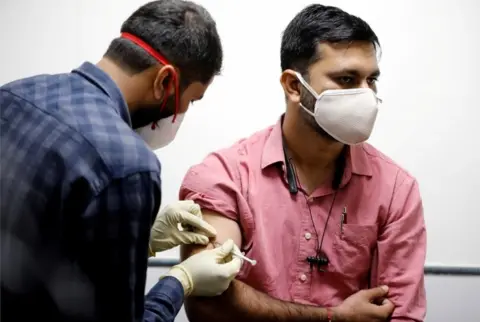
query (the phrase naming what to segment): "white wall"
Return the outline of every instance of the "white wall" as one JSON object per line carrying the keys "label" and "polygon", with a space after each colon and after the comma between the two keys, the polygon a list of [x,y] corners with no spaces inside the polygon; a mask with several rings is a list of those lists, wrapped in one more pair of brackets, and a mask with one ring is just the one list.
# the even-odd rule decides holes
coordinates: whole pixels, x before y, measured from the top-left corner
{"label": "white wall", "polygon": [[[480,223],[480,212],[477,201],[480,190],[480,153],[478,144],[480,117],[478,88],[480,71],[480,3],[475,0],[444,1],[426,0],[391,1],[377,0],[321,1],[338,6],[365,19],[378,34],[383,48],[380,94],[384,102],[371,142],[405,167],[418,178],[423,196],[428,230],[428,261],[446,264],[480,264],[480,235],[476,234]],[[201,160],[208,152],[230,144],[238,139],[275,122],[284,109],[283,95],[279,84],[280,66],[279,52],[281,32],[297,12],[313,1],[301,0],[291,1],[247,0],[239,1],[199,0],[212,14],[217,21],[224,46],[225,60],[223,76],[217,78],[203,101],[196,103],[189,112],[175,143],[158,153],[163,163],[164,204],[175,200],[182,177],[189,166]],[[110,40],[118,34],[121,23],[135,9],[147,1],[135,0],[0,0],[0,84],[18,78],[44,72],[52,73],[69,71],[85,60],[96,62],[106,49]],[[179,254],[175,250],[162,256],[175,256]]]}

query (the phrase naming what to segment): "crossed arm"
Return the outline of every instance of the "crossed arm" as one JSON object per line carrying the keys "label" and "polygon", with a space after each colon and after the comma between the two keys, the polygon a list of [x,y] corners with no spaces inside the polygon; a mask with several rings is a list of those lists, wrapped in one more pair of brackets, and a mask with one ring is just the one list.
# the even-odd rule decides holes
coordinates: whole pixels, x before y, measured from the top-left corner
{"label": "crossed arm", "polygon": [[[234,280],[227,291],[220,296],[211,298],[192,297],[186,300],[185,305],[186,312],[188,317],[191,322],[209,321],[216,322],[226,321],[237,322],[242,322],[247,321],[252,322],[287,321],[291,322],[318,321],[316,322],[328,321],[327,313],[326,309],[281,301],[260,292],[240,281]],[[239,247],[242,243],[242,236],[238,223],[213,212],[207,212],[204,210],[203,216],[205,220],[215,227],[218,233],[215,241],[222,242],[230,237]],[[181,255],[182,261],[197,252],[202,251],[206,247],[190,246],[181,246]]]}

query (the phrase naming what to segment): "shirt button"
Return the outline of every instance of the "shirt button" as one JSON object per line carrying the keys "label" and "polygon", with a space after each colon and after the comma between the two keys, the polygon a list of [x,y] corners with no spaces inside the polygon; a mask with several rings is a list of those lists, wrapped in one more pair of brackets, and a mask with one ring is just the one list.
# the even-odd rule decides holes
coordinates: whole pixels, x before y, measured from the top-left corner
{"label": "shirt button", "polygon": [[304,274],[303,273],[300,277],[300,279],[303,283],[304,282],[307,280],[307,276]]}
{"label": "shirt button", "polygon": [[305,232],[305,238],[306,240],[310,240],[311,239],[311,235],[308,231],[306,234]]}

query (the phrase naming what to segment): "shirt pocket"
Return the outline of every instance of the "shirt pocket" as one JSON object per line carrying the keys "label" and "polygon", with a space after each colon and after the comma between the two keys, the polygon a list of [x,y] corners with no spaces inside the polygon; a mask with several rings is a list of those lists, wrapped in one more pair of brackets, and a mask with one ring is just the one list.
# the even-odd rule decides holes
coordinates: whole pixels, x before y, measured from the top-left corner
{"label": "shirt pocket", "polygon": [[378,227],[373,225],[344,224],[336,235],[334,241],[335,263],[335,271],[343,275],[347,278],[359,280],[367,277],[370,270],[373,250],[377,240],[377,233]]}

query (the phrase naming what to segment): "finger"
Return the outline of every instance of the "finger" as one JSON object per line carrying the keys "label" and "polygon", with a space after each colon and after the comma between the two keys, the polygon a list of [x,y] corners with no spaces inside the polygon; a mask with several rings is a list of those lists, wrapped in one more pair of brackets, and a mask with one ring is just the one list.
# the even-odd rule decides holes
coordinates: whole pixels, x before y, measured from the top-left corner
{"label": "finger", "polygon": [[215,228],[199,217],[185,211],[182,211],[180,215],[180,222],[183,226],[187,225],[192,226],[196,233],[202,233],[207,236],[210,237],[215,237],[217,234]]}
{"label": "finger", "polygon": [[383,320],[388,318],[392,313],[395,308],[395,306],[392,302],[387,299],[384,299],[381,305],[374,305],[373,304],[372,309],[375,315]]}
{"label": "finger", "polygon": [[202,217],[202,214],[200,206],[198,204],[194,203],[195,204],[191,205],[189,209],[187,210],[191,213],[199,217]]}
{"label": "finger", "polygon": [[245,255],[245,252],[242,252],[238,246],[234,243],[233,250],[232,252],[237,253],[242,253],[240,254]]}
{"label": "finger", "polygon": [[231,261],[221,264],[222,269],[223,269],[227,276],[231,279],[235,278],[236,276],[240,271],[243,264],[242,260],[236,257],[233,257]]}
{"label": "finger", "polygon": [[182,208],[187,206],[190,205],[194,204],[194,201],[189,199],[185,199],[187,200],[182,200],[178,201],[178,203],[177,204]]}
{"label": "finger", "polygon": [[181,210],[186,211],[194,215],[202,217],[201,216],[201,211],[200,206],[193,201],[191,200],[183,200],[178,203],[178,208]]}
{"label": "finger", "polygon": [[179,239],[182,244],[192,244],[207,245],[209,242],[209,238],[205,235],[194,232],[186,232],[186,231],[181,233],[178,237]]}
{"label": "finger", "polygon": [[234,250],[235,245],[233,241],[234,240],[229,239],[222,244],[222,245],[215,249],[215,250],[219,256],[220,261],[222,259],[223,259],[231,254]]}
{"label": "finger", "polygon": [[389,299],[384,299],[381,304],[380,306],[382,307],[389,308],[393,310],[395,306],[392,301],[388,300]]}
{"label": "finger", "polygon": [[220,258],[217,259],[218,263],[226,263],[231,261],[234,257],[233,253],[240,253],[240,251],[236,244],[233,244],[233,248],[228,254],[224,255],[225,254],[220,254]]}
{"label": "finger", "polygon": [[386,286],[381,286],[379,287],[378,287],[370,289],[364,291],[366,295],[370,302],[374,301],[376,299],[381,297],[385,297],[388,293],[388,287]]}

